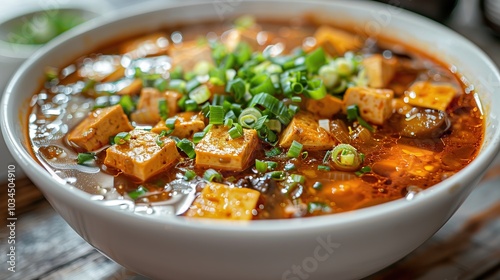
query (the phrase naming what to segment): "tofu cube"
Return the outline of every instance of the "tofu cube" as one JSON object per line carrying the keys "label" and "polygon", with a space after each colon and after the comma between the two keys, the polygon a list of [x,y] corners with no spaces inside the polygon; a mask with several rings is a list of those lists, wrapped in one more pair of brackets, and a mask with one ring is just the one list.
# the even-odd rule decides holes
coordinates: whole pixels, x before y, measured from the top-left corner
{"label": "tofu cube", "polygon": [[117,94],[120,95],[136,95],[140,94],[143,84],[141,79],[132,79],[126,78],[119,81],[114,84],[117,85],[118,89]]}
{"label": "tofu cube", "polygon": [[327,95],[323,98],[318,100],[312,99],[308,99],[306,102],[306,107],[307,111],[314,113],[314,114],[324,118],[332,118],[336,114],[342,110],[343,106],[343,100],[340,99],[331,95]]}
{"label": "tofu cube", "polygon": [[68,135],[68,140],[84,150],[88,152],[97,150],[108,144],[109,144],[109,138],[121,132],[127,132],[133,129],[128,119],[120,105],[116,105],[107,108],[97,109],[90,113],[90,115],[76,126]]}
{"label": "tofu cube", "polygon": [[[264,46],[268,45],[277,37],[271,32],[263,31],[259,28],[255,26],[243,29],[232,29],[224,33],[221,37],[221,41],[226,47],[229,52],[233,52],[236,48],[240,42],[244,42],[248,44],[252,49],[256,50],[260,49]],[[304,36],[300,38],[304,38]]]}
{"label": "tofu cube", "polygon": [[[174,136],[181,138],[192,138],[193,134],[196,132],[202,131],[205,127],[204,117],[202,114],[193,112],[183,112],[176,115],[177,118],[175,124],[174,131],[169,135]],[[153,127],[151,131],[155,133],[161,133],[161,131],[166,130],[168,131],[169,129],[166,125],[164,120],[162,120]]]}
{"label": "tofu cube", "polygon": [[203,218],[234,220],[251,220],[253,216],[252,212],[256,207],[260,194],[258,191],[252,189],[232,187],[224,184],[210,182],[212,183],[207,184],[201,193],[195,200],[190,208],[186,213],[186,217]]}
{"label": "tofu cube", "polygon": [[253,129],[243,129],[243,136],[238,138],[232,139],[229,134],[227,127],[221,125],[219,126],[213,126],[199,143],[195,146],[196,158],[196,167],[213,168],[234,171],[241,171],[247,168],[250,162],[252,162],[254,157],[254,153],[259,143],[257,131]]}
{"label": "tofu cube", "polygon": [[334,138],[323,128],[319,126],[318,120],[310,113],[306,112],[299,112],[294,117],[282,134],[282,135],[278,145],[284,148],[289,148],[294,140],[302,144],[304,150],[311,151],[332,149],[336,142]]}
{"label": "tofu cube", "polygon": [[213,64],[211,48],[207,45],[200,46],[197,42],[193,41],[191,42],[186,42],[181,45],[177,46],[173,46],[169,51],[169,53],[172,58],[172,68],[174,69],[179,66],[185,71],[191,71],[198,62],[205,61]]}
{"label": "tofu cube", "polygon": [[165,93],[161,93],[160,91],[155,88],[148,87],[142,89],[137,105],[137,109],[131,115],[131,120],[138,123],[143,124],[154,124],[160,121],[161,119],[159,108],[159,104],[160,100],[165,100],[167,104],[168,112],[168,117],[174,116],[178,109],[177,101],[183,96],[179,93],[174,91],[166,91]]}
{"label": "tofu cube", "polygon": [[393,78],[395,74],[397,65],[397,59],[395,58],[386,59],[381,54],[376,54],[369,57],[364,58],[362,62],[368,79],[368,86],[375,88],[382,88],[386,87]]}
{"label": "tofu cube", "polygon": [[361,117],[365,120],[374,124],[381,125],[393,114],[393,100],[394,94],[392,90],[386,89],[377,89],[365,87],[349,87],[344,96],[344,112],[346,112],[349,105],[358,105]]}
{"label": "tofu cube", "polygon": [[457,93],[457,89],[453,85],[446,83],[433,83],[425,81],[421,81],[413,84],[405,93],[404,101],[412,105],[417,106],[445,111]]}
{"label": "tofu cube", "polygon": [[167,34],[162,32],[159,32],[147,35],[128,41],[124,43],[120,46],[119,50],[121,54],[125,54],[131,58],[135,59],[148,56],[166,54],[169,48],[169,42]]}
{"label": "tofu cube", "polygon": [[178,160],[180,156],[177,149],[176,144],[171,138],[163,137],[159,140],[163,141],[162,146],[158,145],[157,140],[158,135],[154,133],[139,129],[130,131],[131,137],[127,143],[120,145],[115,144],[106,150],[106,155],[104,165],[115,168],[121,171],[125,174],[143,181],[148,179],[169,167]]}
{"label": "tofu cube", "polygon": [[339,56],[349,51],[354,51],[360,49],[362,46],[362,42],[359,37],[343,30],[331,27],[332,26],[323,25],[318,28],[315,33],[314,36],[316,40],[317,46],[321,46],[328,53],[333,56]]}

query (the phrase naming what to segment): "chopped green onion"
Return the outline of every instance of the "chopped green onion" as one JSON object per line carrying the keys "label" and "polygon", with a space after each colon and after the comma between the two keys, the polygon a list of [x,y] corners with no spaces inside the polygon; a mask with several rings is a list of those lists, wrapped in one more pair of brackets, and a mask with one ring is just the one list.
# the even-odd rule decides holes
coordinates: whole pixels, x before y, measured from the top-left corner
{"label": "chopped green onion", "polygon": [[128,195],[131,199],[135,200],[141,196],[147,193],[149,191],[146,188],[141,185],[137,188],[137,189],[133,191],[128,193]]}
{"label": "chopped green onion", "polygon": [[193,111],[197,111],[198,109],[198,103],[196,103],[196,101],[189,99],[187,99],[184,104],[185,108],[184,110],[187,112]]}
{"label": "chopped green onion", "polygon": [[113,138],[113,142],[118,145],[122,145],[130,141],[131,135],[130,133],[126,132],[120,132]]}
{"label": "chopped green onion", "polygon": [[228,127],[232,127],[233,123],[233,119],[229,118],[226,117],[225,121],[224,122],[224,126]]}
{"label": "chopped green onion", "polygon": [[340,76],[347,77],[353,74],[353,72],[355,69],[353,62],[348,60],[347,59],[343,57],[340,57],[335,60],[335,63],[337,71],[337,72]]}
{"label": "chopped green onion", "polygon": [[267,172],[268,168],[268,166],[267,162],[256,159],[255,162],[255,166],[256,170],[260,173],[264,173]]}
{"label": "chopped green onion", "polygon": [[313,74],[317,73],[321,66],[323,66],[326,62],[326,56],[322,48],[320,47],[308,54],[305,58],[305,65],[308,71],[308,72]]}
{"label": "chopped green onion", "polygon": [[250,87],[249,92],[254,95],[256,94],[263,93],[267,93],[273,95],[275,94],[275,89],[271,79],[270,78],[267,74],[259,74],[250,80]]}
{"label": "chopped green onion", "polygon": [[356,105],[355,104],[347,106],[346,110],[347,114],[347,117],[348,121],[352,121],[357,120],[357,119],[359,115],[359,107]]}
{"label": "chopped green onion", "polygon": [[297,174],[291,174],[290,177],[291,181],[301,184],[304,184],[305,182],[305,178],[306,180],[305,176]]}
{"label": "chopped green onion", "polygon": [[307,151],[303,151],[301,154],[301,158],[304,160],[307,159],[308,155],[308,152]]}
{"label": "chopped green onion", "polygon": [[324,165],[318,165],[317,169],[321,171],[329,171],[332,169],[328,166]]}
{"label": "chopped green onion", "polygon": [[323,184],[320,182],[315,182],[312,187],[314,188],[312,189],[319,190],[323,187]]}
{"label": "chopped green onion", "polygon": [[363,174],[371,172],[371,167],[367,166],[362,167],[359,171],[358,171],[354,173],[358,176],[364,175]]}
{"label": "chopped green onion", "polygon": [[331,210],[331,209],[327,204],[319,202],[309,202],[307,206],[307,209],[308,213],[312,214],[316,212],[330,212]]}
{"label": "chopped green onion", "polygon": [[347,117],[348,121],[353,121],[357,120],[360,125],[366,128],[371,132],[374,132],[374,128],[363,119],[361,117],[359,113],[359,107],[355,104],[347,106]]}
{"label": "chopped green onion", "polygon": [[278,181],[281,181],[286,179],[286,173],[282,171],[271,171],[273,172],[269,172],[265,174],[270,178],[274,179]]}
{"label": "chopped green onion", "polygon": [[233,123],[233,126],[228,132],[231,138],[234,139],[241,137],[244,135],[243,129],[241,125],[237,123]]}
{"label": "chopped green onion", "polygon": [[266,158],[267,157],[273,157],[281,154],[282,152],[281,148],[275,147],[268,151],[265,151]]}
{"label": "chopped green onion", "polygon": [[193,142],[196,144],[200,142],[203,137],[204,137],[206,133],[202,132],[197,132],[193,134]]}
{"label": "chopped green onion", "polygon": [[[222,86],[226,84],[226,69],[224,68],[212,68],[209,73],[209,80],[211,84],[218,86]],[[230,57],[234,57],[231,55],[229,56],[227,56],[225,60]]]}
{"label": "chopped green onion", "polygon": [[95,160],[95,153],[89,152],[91,153],[78,153],[77,160],[77,164],[83,165],[84,164],[89,161],[94,160]]}
{"label": "chopped green onion", "polygon": [[369,130],[369,131],[373,133],[374,132],[374,128],[362,118],[359,116],[358,116],[357,120],[359,124]]}
{"label": "chopped green onion", "polygon": [[210,113],[209,118],[209,123],[212,124],[223,124],[224,122],[224,110],[222,106],[218,106],[210,105],[210,110],[209,108]]}
{"label": "chopped green onion", "polygon": [[221,174],[215,170],[213,169],[207,169],[204,173],[203,178],[208,181],[213,182],[213,181],[218,182],[222,182],[223,178]]}
{"label": "chopped green onion", "polygon": [[296,103],[300,103],[302,102],[302,98],[299,96],[293,96],[291,99],[292,102]]}
{"label": "chopped green onion", "polygon": [[339,76],[335,67],[331,65],[323,65],[319,70],[318,74],[323,83],[327,88],[331,88],[337,84],[339,80]]}
{"label": "chopped green onion", "polygon": [[201,104],[209,100],[211,93],[209,89],[206,85],[201,85],[198,87],[189,92],[189,97],[192,101],[193,99],[197,104]]}
{"label": "chopped green onion", "polygon": [[226,86],[226,91],[232,93],[236,102],[237,102],[241,101],[246,91],[246,86],[244,81],[240,78],[236,78],[228,82]]}
{"label": "chopped green onion", "polygon": [[[186,81],[183,80],[178,78],[173,78],[171,75],[171,79],[168,84],[166,88],[166,89],[175,91],[181,93],[185,93],[187,84]],[[160,90],[161,89],[157,87],[158,89],[163,92],[165,90]]]}
{"label": "chopped green onion", "polygon": [[175,128],[175,124],[177,120],[177,116],[166,119],[165,123],[166,127],[170,129],[171,130],[173,130]]}
{"label": "chopped green onion", "polygon": [[183,179],[187,181],[190,181],[196,177],[196,173],[192,170],[186,170],[185,175],[184,173]]}
{"label": "chopped green onion", "polygon": [[291,163],[286,163],[284,169],[286,171],[291,171],[296,170],[296,168],[295,164]]}
{"label": "chopped green onion", "polygon": [[262,106],[268,110],[275,115],[278,120],[285,125],[289,124],[291,120],[291,115],[289,114],[287,106],[282,102],[273,96],[267,93],[259,93],[252,98],[248,106],[251,107],[258,105]]}
{"label": "chopped green onion", "polygon": [[178,65],[176,68],[171,71],[170,72],[170,77],[171,81],[175,79],[182,79],[183,75],[183,71],[182,66]]}
{"label": "chopped green onion", "polygon": [[120,100],[119,103],[121,106],[126,115],[128,115],[134,111],[135,105],[132,99],[129,95],[123,95]]}
{"label": "chopped green onion", "polygon": [[240,41],[236,47],[234,54],[236,58],[237,62],[237,64],[241,66],[242,65],[247,61],[251,59],[252,54],[252,50],[249,44],[243,41]]}
{"label": "chopped green onion", "polygon": [[269,129],[270,130],[274,131],[278,133],[280,133],[282,128],[282,126],[278,119],[270,119],[266,124],[266,125]]}
{"label": "chopped green onion", "polygon": [[305,91],[306,95],[311,98],[316,100],[321,99],[325,97],[327,93],[325,85],[324,85],[322,80],[318,78],[319,79],[313,79],[308,82],[308,85],[306,90]]}
{"label": "chopped green onion", "polygon": [[194,133],[193,136],[193,143],[197,144],[198,143],[201,141],[211,128],[214,125],[210,124],[206,126],[203,131]]}
{"label": "chopped green onion", "polygon": [[261,112],[257,109],[253,107],[249,107],[243,110],[238,118],[238,122],[242,127],[249,128],[254,128],[254,127],[258,120],[262,116]]}
{"label": "chopped green onion", "polygon": [[276,169],[278,165],[277,162],[271,161],[266,161],[268,169],[271,170],[272,170]]}
{"label": "chopped green onion", "polygon": [[287,156],[293,158],[297,158],[301,154],[303,146],[302,144],[294,140],[293,141],[287,153]]}
{"label": "chopped green onion", "polygon": [[160,139],[169,133],[166,130],[162,130],[158,136],[157,136],[155,140],[156,144],[160,147],[163,147],[164,143],[164,141]]}
{"label": "chopped green onion", "polygon": [[184,138],[177,143],[177,147],[181,150],[191,159],[195,158],[196,156],[194,144],[189,140]]}
{"label": "chopped green onion", "polygon": [[339,144],[332,150],[331,157],[334,165],[336,169],[343,171],[354,171],[358,170],[360,165],[361,165],[362,161],[357,150],[352,146],[348,144]]}
{"label": "chopped green onion", "polygon": [[159,113],[162,120],[166,120],[168,116],[169,112],[166,100],[164,99],[160,99],[158,103]]}
{"label": "chopped green onion", "polygon": [[259,117],[255,123],[253,128],[257,130],[259,130],[263,128],[267,119],[267,115],[264,115],[266,116]]}
{"label": "chopped green onion", "polygon": [[332,151],[330,150],[328,150],[325,155],[322,162],[325,164],[329,163],[331,156]]}

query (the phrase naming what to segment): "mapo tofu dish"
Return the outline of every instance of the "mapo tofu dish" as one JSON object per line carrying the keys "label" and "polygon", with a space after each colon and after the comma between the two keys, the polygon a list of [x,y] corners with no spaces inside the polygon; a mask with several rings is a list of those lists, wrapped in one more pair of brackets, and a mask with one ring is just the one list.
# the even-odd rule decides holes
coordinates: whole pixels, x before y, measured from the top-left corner
{"label": "mapo tofu dish", "polygon": [[114,43],[92,52],[60,68],[47,68],[45,83],[31,101],[29,135],[35,156],[52,174],[104,201],[124,201],[152,212],[164,211],[177,216],[234,220],[280,219],[324,215],[354,210],[402,198],[409,198],[453,175],[473,160],[481,147],[484,131],[482,109],[473,87],[451,66],[401,43],[369,37],[305,18],[291,20],[287,22],[257,21],[253,17],[245,16],[230,21],[175,26]]}

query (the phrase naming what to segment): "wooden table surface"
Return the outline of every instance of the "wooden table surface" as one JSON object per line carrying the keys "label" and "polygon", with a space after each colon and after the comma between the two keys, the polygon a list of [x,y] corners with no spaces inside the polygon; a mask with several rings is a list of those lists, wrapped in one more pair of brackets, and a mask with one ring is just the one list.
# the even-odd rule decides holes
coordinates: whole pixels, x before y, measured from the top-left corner
{"label": "wooden table surface", "polygon": [[[433,237],[410,255],[392,266],[366,279],[500,279],[500,155],[485,178],[450,221]],[[0,230],[0,279],[88,279],[145,280],[146,278],[129,271],[105,257],[88,244],[71,229],[43,198],[38,190],[27,180],[17,180],[16,201],[16,208],[18,220],[16,224],[16,251],[17,261],[15,274],[7,270],[8,231],[4,226]],[[478,20],[476,7],[477,1],[461,1],[447,25],[468,37],[482,48],[500,65],[500,40],[490,35]],[[0,216],[5,222],[7,197],[5,184],[0,183],[1,189],[0,193],[1,205]]]}

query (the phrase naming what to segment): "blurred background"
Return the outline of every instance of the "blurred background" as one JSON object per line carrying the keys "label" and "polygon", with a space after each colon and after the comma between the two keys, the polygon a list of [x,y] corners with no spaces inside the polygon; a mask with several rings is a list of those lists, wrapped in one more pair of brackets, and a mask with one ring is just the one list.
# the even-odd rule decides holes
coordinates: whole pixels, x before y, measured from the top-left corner
{"label": "blurred background", "polygon": [[[0,270],[0,279],[144,279],[109,260],[94,249],[82,239],[56,214],[29,180],[22,178],[21,168],[17,168],[16,211],[20,220],[17,230],[19,262],[17,274],[10,273],[2,266]],[[141,5],[147,1],[181,1],[186,2],[191,0],[89,0],[84,1],[56,0],[48,1],[34,0],[0,1],[0,94],[4,89],[8,80],[23,61],[31,55],[38,47],[58,34],[84,21],[110,13],[120,13],[120,9],[133,5]],[[500,196],[500,191],[492,192],[493,185],[499,185],[491,179],[499,174],[500,156],[488,175],[490,180],[484,182],[446,226],[419,250],[391,268],[400,271],[410,271],[411,279],[500,279],[500,223],[498,219],[473,239],[474,244],[464,248],[453,249],[441,259],[441,263],[417,262],[426,258],[426,251],[446,245],[447,239],[455,233],[469,217],[481,209],[478,205],[486,205],[485,201],[495,202]],[[408,9],[446,25],[469,39],[482,49],[500,66],[500,0],[376,0]],[[2,207],[0,217],[5,221],[7,165],[15,163],[0,136],[0,199]],[[62,7],[69,10],[68,14],[47,17],[47,13],[42,17],[37,16],[36,11],[45,11]],[[0,229],[0,251],[5,252],[7,247],[5,240],[6,230]],[[389,279],[390,271],[384,271],[369,279]],[[233,2],[239,0],[206,0],[214,2]],[[418,274],[411,274],[416,266],[421,270]],[[5,263],[5,254],[1,254],[0,263]]]}

